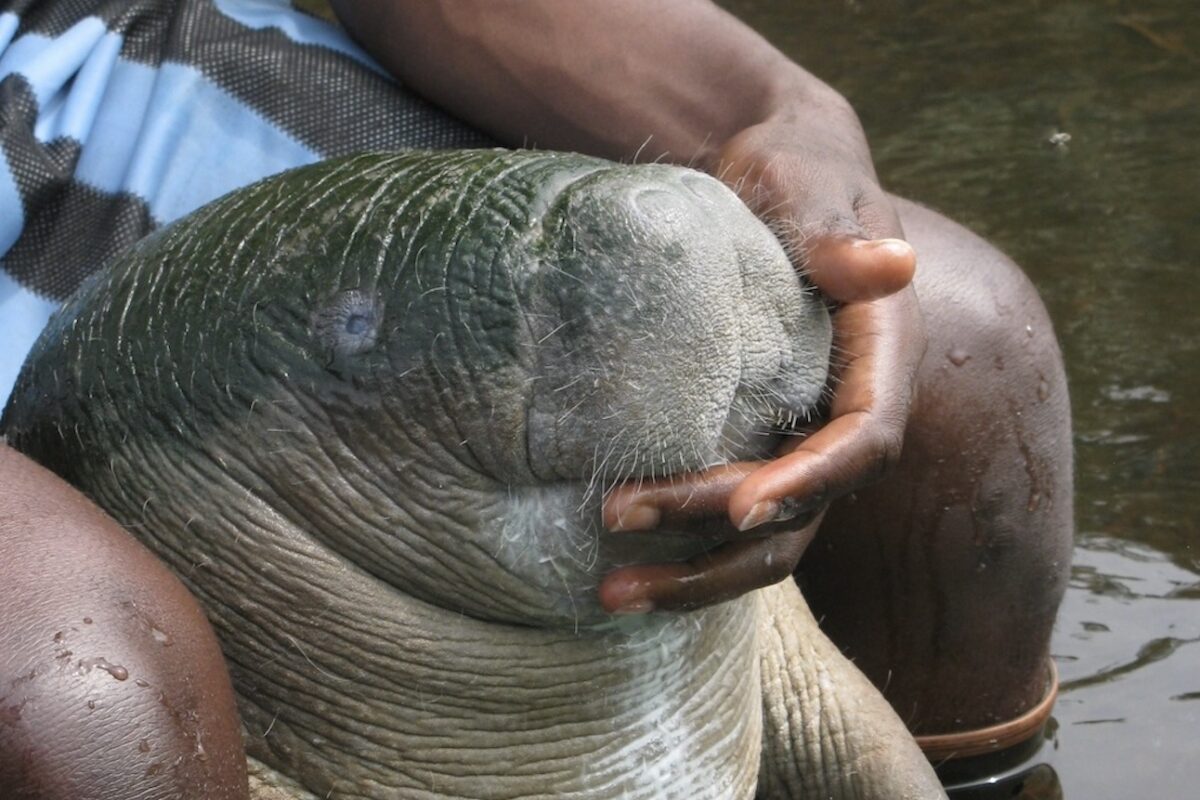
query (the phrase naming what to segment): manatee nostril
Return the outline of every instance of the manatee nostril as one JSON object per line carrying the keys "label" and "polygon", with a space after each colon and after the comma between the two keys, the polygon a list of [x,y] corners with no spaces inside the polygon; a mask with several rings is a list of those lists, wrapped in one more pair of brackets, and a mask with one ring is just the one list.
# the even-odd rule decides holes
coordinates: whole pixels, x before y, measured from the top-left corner
{"label": "manatee nostril", "polygon": [[712,177],[702,173],[692,172],[687,172],[680,177],[680,183],[694,195],[709,202],[727,202],[729,198],[729,192],[724,185]]}
{"label": "manatee nostril", "polygon": [[684,219],[692,211],[688,198],[671,187],[657,186],[645,186],[636,188],[630,195],[631,206],[647,219],[659,224],[671,219]]}
{"label": "manatee nostril", "polygon": [[336,357],[343,357],[357,355],[371,350],[376,344],[382,316],[382,302],[373,294],[357,289],[348,289],[337,293],[314,312],[312,320],[313,329],[319,343]]}

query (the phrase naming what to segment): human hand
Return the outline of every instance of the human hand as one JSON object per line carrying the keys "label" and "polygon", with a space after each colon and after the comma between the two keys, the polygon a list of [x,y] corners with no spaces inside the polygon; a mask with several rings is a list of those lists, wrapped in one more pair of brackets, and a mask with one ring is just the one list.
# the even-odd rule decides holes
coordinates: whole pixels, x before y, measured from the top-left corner
{"label": "human hand", "polygon": [[924,324],[911,285],[916,255],[904,240],[897,216],[876,178],[858,120],[844,102],[832,101],[821,114],[772,119],[741,132],[720,149],[712,170],[737,191],[746,203],[773,226],[805,277],[840,307],[834,312],[834,393],[825,424],[807,437],[796,437],[783,446],[773,461],[735,463],[655,482],[623,485],[607,496],[603,512],[606,527],[613,531],[654,529],[663,523],[710,535],[718,528],[727,543],[687,563],[626,566],[606,576],[599,589],[601,603],[610,611],[642,612],[655,608],[690,608],[718,602],[783,579],[792,573],[830,502],[880,478],[898,458],[908,417],[916,370],[925,348]]}

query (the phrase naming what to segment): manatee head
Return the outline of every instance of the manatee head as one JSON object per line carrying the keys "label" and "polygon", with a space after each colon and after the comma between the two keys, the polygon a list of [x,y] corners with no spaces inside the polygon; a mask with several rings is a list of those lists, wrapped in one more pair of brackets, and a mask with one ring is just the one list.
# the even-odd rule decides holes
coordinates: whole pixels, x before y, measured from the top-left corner
{"label": "manatee head", "polygon": [[298,169],[223,198],[145,241],[75,296],[51,324],[23,373],[5,422],[11,439],[93,493],[185,575],[203,557],[270,559],[270,546],[313,547],[416,598],[486,619],[529,624],[588,624],[604,620],[592,591],[601,575],[622,562],[692,556],[704,544],[665,535],[606,537],[599,525],[600,491],[620,480],[666,475],[769,452],[786,421],[809,414],[820,397],[829,356],[831,323],[823,303],[803,285],[771,233],[718,181],[690,170],[662,165],[623,166],[570,154],[469,152],[370,155]]}

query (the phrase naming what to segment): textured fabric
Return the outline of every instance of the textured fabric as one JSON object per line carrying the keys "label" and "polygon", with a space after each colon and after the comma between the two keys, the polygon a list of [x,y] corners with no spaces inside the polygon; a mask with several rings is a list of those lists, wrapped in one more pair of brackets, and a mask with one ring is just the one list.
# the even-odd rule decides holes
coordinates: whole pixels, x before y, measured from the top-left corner
{"label": "textured fabric", "polygon": [[405,91],[336,27],[292,9],[285,0],[0,0],[0,406],[6,400],[23,358],[52,311],[90,274],[144,234],[231,190],[280,171],[324,158],[358,151],[482,146],[487,138]]}

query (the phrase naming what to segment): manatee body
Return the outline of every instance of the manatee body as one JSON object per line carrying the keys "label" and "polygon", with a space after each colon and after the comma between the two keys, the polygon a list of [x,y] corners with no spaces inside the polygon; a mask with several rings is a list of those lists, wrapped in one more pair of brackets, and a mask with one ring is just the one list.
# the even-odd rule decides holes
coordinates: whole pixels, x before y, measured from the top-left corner
{"label": "manatee body", "polygon": [[606,616],[594,597],[599,578],[620,564],[690,557],[711,544],[676,535],[605,535],[598,517],[603,490],[617,481],[672,473],[767,453],[788,421],[808,413],[821,396],[830,344],[830,322],[822,302],[802,286],[773,236],[721,184],[699,173],[667,166],[628,167],[574,155],[468,151],[370,155],[295,170],[228,196],[150,237],[80,290],[52,322],[26,365],[4,419],[9,442],[78,485],[176,571],[210,614],[230,666],[258,785],[301,797],[706,797],[795,796],[801,788],[832,796],[923,797],[940,793],[931,771],[887,704],[820,633],[791,582],[707,610],[632,619]]}

